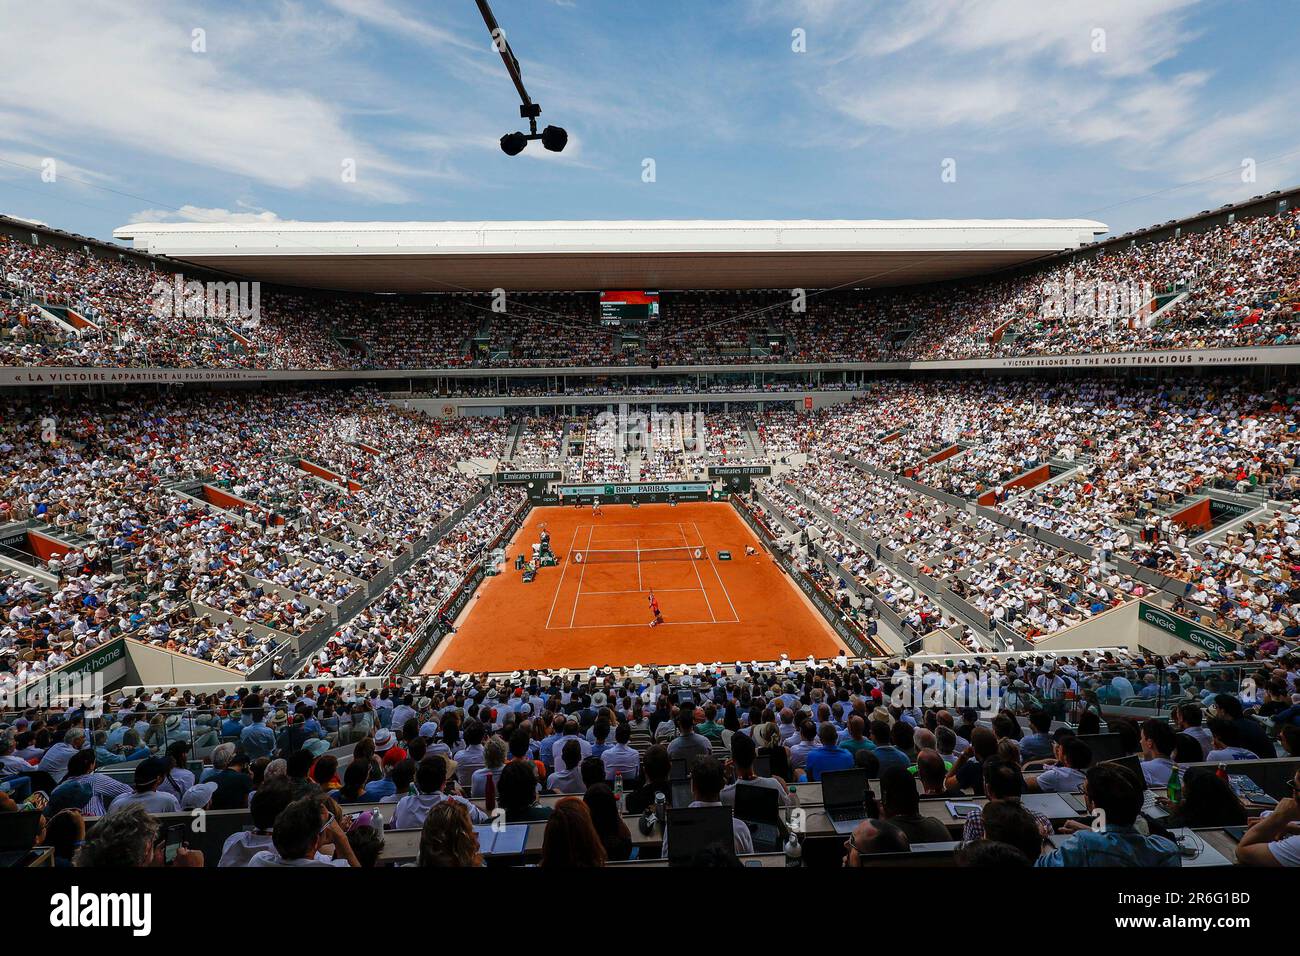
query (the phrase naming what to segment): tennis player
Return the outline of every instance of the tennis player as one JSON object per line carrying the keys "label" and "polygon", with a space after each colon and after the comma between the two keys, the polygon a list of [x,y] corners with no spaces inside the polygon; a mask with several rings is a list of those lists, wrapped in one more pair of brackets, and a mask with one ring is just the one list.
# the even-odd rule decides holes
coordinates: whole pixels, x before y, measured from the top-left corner
{"label": "tennis player", "polygon": [[653,616],[650,626],[654,627],[665,623],[657,599],[651,590],[648,596],[648,603]]}

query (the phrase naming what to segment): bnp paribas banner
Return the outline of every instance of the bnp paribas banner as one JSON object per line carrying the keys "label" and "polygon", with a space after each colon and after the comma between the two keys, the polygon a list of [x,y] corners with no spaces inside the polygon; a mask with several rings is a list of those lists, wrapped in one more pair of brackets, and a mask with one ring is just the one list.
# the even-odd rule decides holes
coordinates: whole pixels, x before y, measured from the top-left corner
{"label": "bnp paribas banner", "polygon": [[1241,646],[1238,642],[1216,631],[1203,628],[1189,620],[1144,602],[1140,602],[1139,611],[1140,620],[1165,632],[1199,649],[1212,653],[1225,654],[1238,650]]}
{"label": "bnp paribas banner", "polygon": [[703,501],[712,499],[712,486],[706,482],[683,482],[679,483],[651,482],[623,484],[612,483],[577,485],[560,485],[558,491],[562,501],[569,505],[575,502],[587,504],[597,499],[607,503],[626,503],[633,500],[642,501],[663,501],[671,498],[681,501]]}

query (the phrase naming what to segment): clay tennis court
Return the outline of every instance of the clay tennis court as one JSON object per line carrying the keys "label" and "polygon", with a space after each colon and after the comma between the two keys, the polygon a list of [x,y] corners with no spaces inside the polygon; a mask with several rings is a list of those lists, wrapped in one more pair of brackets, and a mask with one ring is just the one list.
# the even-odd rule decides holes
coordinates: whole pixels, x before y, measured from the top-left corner
{"label": "clay tennis court", "polygon": [[[778,658],[784,652],[792,658],[835,656],[842,649],[832,630],[780,568],[728,503],[696,503],[679,505],[605,506],[599,518],[589,508],[543,507],[534,509],[507,548],[507,562],[500,575],[487,578],[463,613],[456,633],[444,641],[424,671],[512,671],[516,669],[667,664]],[[534,582],[525,584],[514,567],[515,555],[530,552],[544,522],[560,564],[540,569]],[[653,589],[666,623],[652,628],[647,594]],[[731,551],[732,561],[717,561],[718,550]],[[745,556],[746,544],[758,548],[758,555]]]}

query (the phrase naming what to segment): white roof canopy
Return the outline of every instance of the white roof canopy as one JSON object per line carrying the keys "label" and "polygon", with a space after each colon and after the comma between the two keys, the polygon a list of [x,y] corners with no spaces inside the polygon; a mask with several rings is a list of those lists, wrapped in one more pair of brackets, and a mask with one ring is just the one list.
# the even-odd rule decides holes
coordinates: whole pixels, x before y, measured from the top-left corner
{"label": "white roof canopy", "polygon": [[115,238],[134,242],[135,248],[250,279],[286,285],[356,291],[399,292],[591,290],[629,288],[662,289],[726,289],[905,285],[971,276],[1019,265],[1085,244],[1108,230],[1104,224],[1090,220],[965,220],[689,221],[310,223],[138,223],[117,228]]}

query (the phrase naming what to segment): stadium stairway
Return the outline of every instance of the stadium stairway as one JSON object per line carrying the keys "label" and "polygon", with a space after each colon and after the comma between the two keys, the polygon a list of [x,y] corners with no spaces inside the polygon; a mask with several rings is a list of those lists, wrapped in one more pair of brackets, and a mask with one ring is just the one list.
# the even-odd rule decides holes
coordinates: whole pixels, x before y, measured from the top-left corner
{"label": "stadium stairway", "polygon": [[745,413],[741,415],[740,421],[742,432],[747,444],[746,455],[752,459],[767,459],[766,451],[759,436],[756,423],[751,414]]}
{"label": "stadium stairway", "polygon": [[501,458],[502,461],[511,462],[515,455],[519,441],[522,436],[524,430],[525,424],[522,420],[517,420],[511,423],[506,436],[504,447]]}
{"label": "stadium stairway", "polygon": [[[826,509],[818,499],[806,494],[796,485],[787,482],[783,489],[807,507],[822,520],[879,561],[883,565],[907,581],[956,619],[969,626],[992,647],[996,642],[988,626],[987,618],[958,598],[940,582],[921,574],[899,556],[863,535],[854,525],[839,518]],[[884,603],[878,594],[873,594],[878,604]]]}
{"label": "stadium stairway", "polygon": [[8,572],[20,579],[31,577],[41,586],[49,591],[57,590],[59,586],[59,577],[46,569],[35,557],[0,543],[0,579]]}
{"label": "stadium stairway", "polygon": [[359,356],[362,360],[370,358],[371,350],[369,345],[361,336],[350,334],[344,334],[334,329],[331,333],[331,338],[343,354]]}
{"label": "stadium stairway", "polygon": [[[352,583],[358,589],[338,605],[323,602],[263,578],[247,575],[248,583],[260,585],[269,592],[279,594],[287,601],[297,596],[309,607],[321,607],[326,613],[326,619],[301,635],[292,635],[235,617],[236,622],[243,626],[251,624],[257,633],[271,636],[283,652],[288,651],[292,666],[316,650],[339,628],[343,627],[375,597],[399,571],[394,562],[349,544],[327,533],[317,533],[320,540],[331,548],[372,558],[383,564],[381,570],[368,582],[337,571],[332,574]],[[167,486],[172,493],[191,500],[208,510],[221,513],[230,519],[251,527],[260,527],[259,520],[218,504],[200,495],[207,486],[202,480],[193,479],[189,481],[172,483]],[[361,536],[384,538],[376,529],[341,519],[340,524]],[[304,468],[302,473],[313,481],[331,489],[342,489],[342,485]],[[199,604],[198,613],[212,613],[215,620],[224,620],[229,614]],[[309,568],[321,567],[316,562],[299,557],[292,563]],[[249,509],[270,509],[263,502],[247,501]],[[299,466],[300,456],[292,455],[282,459],[288,463]],[[496,465],[494,461],[489,466],[494,470]]]}
{"label": "stadium stairway", "polygon": [[456,469],[464,474],[472,476],[487,477],[495,473],[500,462],[498,458],[473,457],[456,462]]}
{"label": "stadium stairway", "polygon": [[[1191,290],[1182,290],[1161,304],[1149,318],[1147,323],[1150,327],[1165,323],[1172,317],[1179,305],[1191,294]],[[1157,296],[1157,302],[1162,297]]]}
{"label": "stadium stairway", "polygon": [[233,522],[252,527],[261,527],[256,513],[263,510],[252,502],[241,502],[248,507],[248,513],[241,513],[233,508],[234,504],[242,500],[225,493],[229,501],[222,501],[220,495],[210,499],[205,493],[207,483],[200,478],[187,481],[169,483],[164,487],[173,495],[190,501],[204,509],[221,514]]}
{"label": "stadium stairway", "polygon": [[65,332],[80,336],[83,330],[90,332],[100,332],[100,327],[66,306],[56,305],[45,303],[33,303],[39,314]]}

